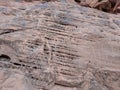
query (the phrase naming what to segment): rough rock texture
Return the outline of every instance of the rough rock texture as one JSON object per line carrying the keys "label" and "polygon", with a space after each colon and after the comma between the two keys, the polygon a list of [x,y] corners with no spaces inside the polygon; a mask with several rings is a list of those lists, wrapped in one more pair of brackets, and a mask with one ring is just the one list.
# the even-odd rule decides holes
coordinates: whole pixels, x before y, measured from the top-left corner
{"label": "rough rock texture", "polygon": [[103,12],[98,10],[80,6],[75,3],[72,3],[67,0],[66,1],[62,0],[59,2],[57,1],[53,2],[49,2],[41,4],[40,2],[25,3],[25,2],[14,2],[9,0],[8,4],[0,0],[0,61],[0,90],[120,90],[120,14],[116,15]]}

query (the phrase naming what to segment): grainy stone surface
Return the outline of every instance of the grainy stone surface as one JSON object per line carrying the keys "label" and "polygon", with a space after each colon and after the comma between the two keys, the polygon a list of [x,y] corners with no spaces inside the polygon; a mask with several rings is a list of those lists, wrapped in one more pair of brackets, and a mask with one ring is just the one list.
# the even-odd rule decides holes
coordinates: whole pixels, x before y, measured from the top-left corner
{"label": "grainy stone surface", "polygon": [[[59,2],[57,1],[53,2],[41,3],[36,1],[31,3],[10,1],[8,4],[3,2],[0,5],[0,69],[0,90],[120,90],[120,14],[116,15],[103,12],[98,10],[80,6],[72,1],[70,2],[67,0],[62,0]],[[9,86],[10,82],[17,83],[14,85]],[[5,77],[5,80],[2,80],[3,76]],[[6,76],[4,76],[4,73],[7,73]],[[17,69],[17,72],[13,71]],[[16,77],[18,80],[17,82]],[[2,82],[5,81],[5,83]]]}

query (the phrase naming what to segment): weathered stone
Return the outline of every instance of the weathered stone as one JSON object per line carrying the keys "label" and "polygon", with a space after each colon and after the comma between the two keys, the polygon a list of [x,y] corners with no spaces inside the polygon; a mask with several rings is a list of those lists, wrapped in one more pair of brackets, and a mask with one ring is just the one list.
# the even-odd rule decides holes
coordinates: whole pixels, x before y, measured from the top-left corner
{"label": "weathered stone", "polygon": [[[75,3],[72,3],[67,0],[66,1],[62,0],[61,2],[56,2],[58,1],[53,2],[41,3],[36,1],[31,3],[10,1],[9,6],[4,6],[6,5],[1,4],[0,9],[0,62],[1,73],[5,69],[12,73],[14,69],[19,71],[23,73],[20,80],[22,86],[21,86],[20,90],[27,90],[23,87],[28,87],[28,90],[60,90],[64,89],[67,90],[120,90],[120,23],[119,25],[120,19],[120,14],[116,15],[103,12],[98,10],[80,6]],[[29,82],[28,84],[24,81],[23,77],[27,78]],[[11,90],[16,90],[17,86],[13,85],[14,88]],[[4,85],[0,84],[3,90],[7,90],[4,89]],[[13,75],[13,78],[20,78]],[[12,82],[20,84],[14,80]],[[30,86],[31,88],[29,89],[29,84],[31,84]],[[27,86],[23,84],[26,83]],[[9,80],[10,76],[7,80]]]}

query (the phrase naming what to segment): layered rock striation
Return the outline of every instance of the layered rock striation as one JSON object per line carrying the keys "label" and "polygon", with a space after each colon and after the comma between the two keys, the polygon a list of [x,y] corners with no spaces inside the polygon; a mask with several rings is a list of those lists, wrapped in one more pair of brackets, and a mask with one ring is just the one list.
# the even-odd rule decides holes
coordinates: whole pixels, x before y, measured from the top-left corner
{"label": "layered rock striation", "polygon": [[41,3],[36,1],[31,3],[10,1],[9,0],[9,4],[2,2],[0,6],[0,90],[120,90],[120,15],[111,14],[103,12],[98,10],[80,6],[78,4],[62,0],[60,1]]}

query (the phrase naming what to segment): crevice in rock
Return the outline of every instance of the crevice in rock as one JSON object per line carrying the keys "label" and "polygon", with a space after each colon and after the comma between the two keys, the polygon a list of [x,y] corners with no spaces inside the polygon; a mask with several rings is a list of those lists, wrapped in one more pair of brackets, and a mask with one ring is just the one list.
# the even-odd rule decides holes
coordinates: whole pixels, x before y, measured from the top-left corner
{"label": "crevice in rock", "polygon": [[8,55],[2,54],[0,56],[0,61],[10,61],[11,59]]}
{"label": "crevice in rock", "polygon": [[4,31],[0,32],[0,36],[1,35],[12,33],[17,31],[19,30],[10,29],[6,29],[8,30],[2,30]]}

